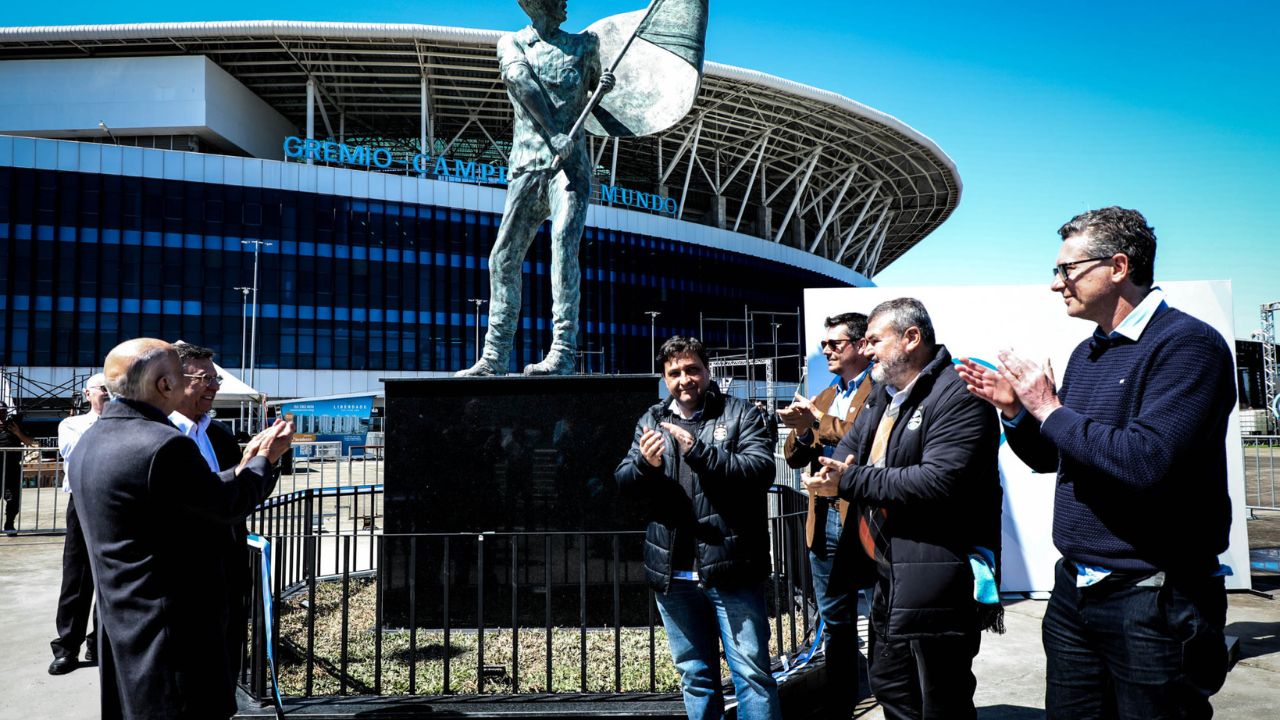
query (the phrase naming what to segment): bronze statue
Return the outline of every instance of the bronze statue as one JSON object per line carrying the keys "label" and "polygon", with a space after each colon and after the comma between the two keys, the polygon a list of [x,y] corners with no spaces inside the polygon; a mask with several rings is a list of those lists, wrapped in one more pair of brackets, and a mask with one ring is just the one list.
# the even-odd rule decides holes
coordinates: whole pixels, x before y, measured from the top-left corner
{"label": "bronze statue", "polygon": [[[580,34],[566,33],[559,28],[567,17],[564,0],[517,0],[530,19],[529,26],[500,38],[497,49],[501,74],[514,110],[514,127],[504,214],[490,257],[489,323],[481,356],[472,367],[458,372],[459,377],[505,375],[520,313],[523,258],[543,221],[551,217],[552,341],[545,358],[522,369],[525,375],[573,374],[577,345],[580,286],[579,246],[592,190],[592,162],[582,136],[584,127],[595,134],[618,136],[644,135],[664,130],[685,116],[698,90],[706,25],[706,0],[654,0],[646,11],[608,17]],[[628,79],[629,92],[619,93],[617,102],[601,102],[615,84],[614,68]],[[602,41],[613,60],[607,70],[602,63]],[[633,46],[641,49],[621,60]]]}

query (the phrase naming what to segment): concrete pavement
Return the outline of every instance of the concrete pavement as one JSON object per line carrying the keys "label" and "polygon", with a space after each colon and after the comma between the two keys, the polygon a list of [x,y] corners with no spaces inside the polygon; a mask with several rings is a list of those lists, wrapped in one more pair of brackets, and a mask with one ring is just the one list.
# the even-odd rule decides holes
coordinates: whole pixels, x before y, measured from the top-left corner
{"label": "concrete pavement", "polygon": [[99,717],[99,685],[97,667],[82,667],[66,675],[50,676],[46,669],[53,658],[49,642],[56,636],[54,622],[61,579],[62,535],[40,536],[0,537],[0,646],[0,675],[5,689],[0,694],[0,720],[55,718],[66,720],[89,720]]}

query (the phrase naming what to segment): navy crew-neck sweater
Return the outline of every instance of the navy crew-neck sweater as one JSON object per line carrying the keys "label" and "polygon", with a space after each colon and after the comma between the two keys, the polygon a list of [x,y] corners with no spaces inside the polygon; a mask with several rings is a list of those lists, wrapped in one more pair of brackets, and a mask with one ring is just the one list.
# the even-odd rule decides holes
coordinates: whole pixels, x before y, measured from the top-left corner
{"label": "navy crew-neck sweater", "polygon": [[1226,550],[1231,519],[1227,483],[1225,436],[1228,418],[1236,401],[1232,353],[1221,335],[1209,325],[1177,309],[1165,308],[1155,314],[1136,342],[1124,337],[1086,339],[1073,352],[1059,391],[1061,406],[1041,425],[1029,416],[1007,431],[1008,441],[1018,456],[1039,472],[1058,471],[1053,524],[1053,542],[1066,559],[1123,571],[1210,574],[1217,568],[1217,556]]}

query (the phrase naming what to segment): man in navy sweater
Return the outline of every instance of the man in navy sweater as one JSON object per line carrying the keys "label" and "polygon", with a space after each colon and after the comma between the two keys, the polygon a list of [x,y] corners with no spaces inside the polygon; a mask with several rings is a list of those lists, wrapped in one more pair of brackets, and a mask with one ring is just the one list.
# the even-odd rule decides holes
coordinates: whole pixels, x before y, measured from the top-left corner
{"label": "man in navy sweater", "polygon": [[1072,353],[1061,387],[1056,390],[1052,370],[1007,351],[999,354],[1002,366],[997,374],[968,361],[957,368],[972,392],[1000,409],[1009,443],[1018,456],[1036,471],[1058,473],[1052,537],[1062,556],[1041,630],[1047,659],[1046,704],[1049,718],[1211,718],[1210,698],[1223,684],[1228,666],[1223,635],[1227,599],[1218,556],[1227,549],[1230,520],[1225,448],[1226,424],[1236,398],[1231,351],[1221,335],[1205,323],[1165,304],[1161,290],[1152,286],[1156,238],[1139,212],[1112,207],[1082,213],[1063,226],[1052,289],[1063,296],[1069,315],[1096,322],[1097,330]]}

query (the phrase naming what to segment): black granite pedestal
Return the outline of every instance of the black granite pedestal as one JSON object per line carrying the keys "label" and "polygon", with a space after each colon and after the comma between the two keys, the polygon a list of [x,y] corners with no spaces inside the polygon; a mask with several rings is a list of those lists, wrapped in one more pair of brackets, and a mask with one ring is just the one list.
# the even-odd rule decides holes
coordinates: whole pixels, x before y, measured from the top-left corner
{"label": "black granite pedestal", "polygon": [[385,554],[379,575],[384,594],[384,619],[391,626],[474,628],[478,625],[544,625],[549,610],[554,625],[579,625],[585,608],[589,626],[613,624],[615,587],[628,597],[617,602],[632,624],[643,624],[648,613],[641,557],[644,510],[619,497],[612,472],[629,449],[637,419],[657,398],[657,378],[646,375],[419,379],[386,379]]}

